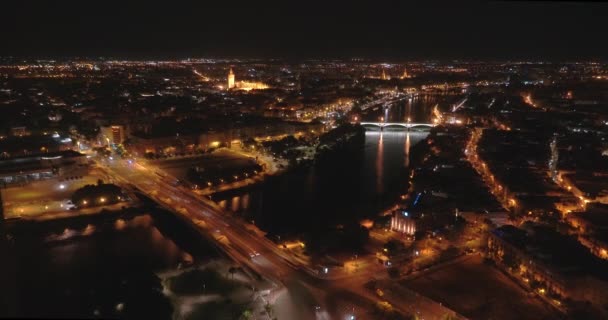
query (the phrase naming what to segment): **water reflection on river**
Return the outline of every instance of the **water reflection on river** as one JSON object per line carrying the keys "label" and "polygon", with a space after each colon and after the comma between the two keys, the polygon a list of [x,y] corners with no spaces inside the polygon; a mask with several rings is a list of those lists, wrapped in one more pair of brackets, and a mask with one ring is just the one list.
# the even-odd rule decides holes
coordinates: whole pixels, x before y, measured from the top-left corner
{"label": "water reflection on river", "polygon": [[409,120],[414,123],[419,123],[430,122],[431,118],[430,116],[434,106],[436,105],[445,103],[446,97],[434,95],[421,95],[402,100],[394,104],[387,108],[383,108],[380,106],[366,110],[362,116],[362,121],[368,121],[372,122],[381,121],[381,117],[387,122],[407,122]]}
{"label": "water reflection on river", "polygon": [[328,171],[321,171],[314,167],[299,169],[277,177],[271,177],[261,184],[247,189],[216,195],[216,200],[225,209],[242,215],[262,226],[263,229],[277,233],[302,231],[321,223],[341,222],[371,216],[390,205],[408,188],[409,162],[409,149],[427,136],[426,132],[384,131],[367,131],[365,139],[365,144],[361,159],[354,159]]}
{"label": "water reflection on river", "polygon": [[93,217],[71,221],[63,221],[13,226],[3,231],[15,240],[4,242],[1,249],[2,263],[0,274],[4,292],[9,294],[4,296],[0,304],[0,316],[53,317],[93,317],[95,312],[101,312],[100,316],[112,316],[111,310],[103,308],[113,307],[118,302],[128,298],[130,294],[137,293],[136,297],[129,300],[139,305],[152,304],[163,304],[162,297],[151,289],[154,284],[153,273],[175,268],[180,264],[216,257],[215,252],[184,224],[165,212]]}
{"label": "water reflection on river", "polygon": [[[225,209],[254,221],[264,229],[273,233],[283,233],[304,231],[317,226],[356,220],[373,216],[382,210],[393,205],[400,195],[407,192],[410,161],[409,152],[412,147],[424,139],[429,133],[385,129],[389,131],[366,131],[364,151],[360,159],[353,158],[330,170],[320,170],[316,168],[302,168],[277,177],[271,177],[259,185],[239,190],[214,195],[214,199]],[[445,96],[423,95],[400,101],[389,108],[378,107],[367,110],[362,117],[362,121],[377,121],[382,117],[391,122],[402,122],[431,123],[431,113],[435,105],[445,103]]]}

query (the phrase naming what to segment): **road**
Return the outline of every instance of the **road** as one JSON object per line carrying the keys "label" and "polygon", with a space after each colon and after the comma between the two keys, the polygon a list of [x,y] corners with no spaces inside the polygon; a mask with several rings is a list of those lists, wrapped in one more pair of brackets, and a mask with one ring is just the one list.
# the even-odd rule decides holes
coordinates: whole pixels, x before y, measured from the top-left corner
{"label": "road", "polygon": [[[111,160],[98,162],[99,168],[118,181],[126,185],[131,185],[197,228],[201,234],[211,240],[229,257],[239,264],[247,267],[289,291],[289,295],[293,298],[300,297],[298,303],[303,303],[308,306],[298,312],[301,319],[346,319],[353,313],[364,315],[369,310],[361,310],[361,305],[371,305],[382,300],[367,290],[362,286],[374,275],[378,275],[381,267],[361,261],[365,268],[358,268],[351,272],[343,271],[334,275],[319,275],[310,267],[301,263],[287,252],[266,238],[263,233],[252,228],[226,214],[214,203],[208,199],[199,197],[189,189],[174,184],[175,179],[168,179],[155,174],[154,170],[136,161]],[[405,313],[411,310],[409,306],[416,304],[417,300],[411,300],[402,308],[395,305],[395,309]],[[420,314],[422,319],[436,319],[434,312],[428,315]],[[323,312],[313,312],[315,305],[321,306]],[[301,294],[306,290],[308,294]]]}

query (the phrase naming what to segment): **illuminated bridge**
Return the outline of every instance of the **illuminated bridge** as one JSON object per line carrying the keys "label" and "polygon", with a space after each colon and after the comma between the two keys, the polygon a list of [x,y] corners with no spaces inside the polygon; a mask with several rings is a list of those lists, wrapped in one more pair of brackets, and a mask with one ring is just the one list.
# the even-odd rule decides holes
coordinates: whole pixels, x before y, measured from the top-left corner
{"label": "illuminated bridge", "polygon": [[414,129],[430,129],[436,125],[433,123],[424,123],[402,122],[360,122],[360,125],[370,128],[373,127],[378,127],[382,130],[385,128],[393,128]]}

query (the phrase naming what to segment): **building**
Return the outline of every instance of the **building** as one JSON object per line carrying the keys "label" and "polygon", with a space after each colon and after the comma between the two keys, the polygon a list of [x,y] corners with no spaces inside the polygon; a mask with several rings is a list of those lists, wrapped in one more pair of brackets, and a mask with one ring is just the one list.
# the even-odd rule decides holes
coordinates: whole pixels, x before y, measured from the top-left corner
{"label": "building", "polygon": [[567,214],[565,219],[576,231],[580,243],[589,249],[589,251],[598,257],[604,259],[608,259],[608,205],[597,203],[591,203],[586,206],[585,212],[572,212]]}
{"label": "building", "polygon": [[267,89],[270,87],[264,83],[260,82],[244,81],[240,81],[235,84],[235,88],[241,90],[247,91],[254,90],[260,90]]}
{"label": "building", "polygon": [[166,155],[188,152],[193,152],[197,150],[199,145],[199,140],[200,134],[196,133],[176,135],[159,135],[139,133],[135,133],[132,137],[132,142],[128,147],[129,151],[133,153],[136,156],[145,156],[146,154],[159,155],[165,154]]}
{"label": "building", "polygon": [[27,136],[31,134],[31,132],[24,126],[20,126],[16,127],[12,127],[10,130],[10,135],[13,136],[18,137]]}
{"label": "building", "polygon": [[392,215],[390,226],[391,230],[410,236],[414,235],[416,231],[416,222],[415,217],[411,216],[409,212],[404,210],[398,210]]}
{"label": "building", "polygon": [[75,151],[69,150],[53,152],[16,157],[0,160],[0,186],[3,187],[16,184],[26,184],[32,181],[55,178],[64,178],[81,177],[87,174],[89,169],[88,161],[85,155]]}
{"label": "building", "polygon": [[407,67],[404,67],[404,71],[402,77],[401,75],[401,79],[406,79],[410,78],[410,76],[407,71]]}
{"label": "building", "polygon": [[122,144],[126,139],[126,135],[125,126],[121,125],[112,125],[108,126],[104,126],[100,127],[100,131],[99,135],[100,135],[101,144]]}
{"label": "building", "polygon": [[42,135],[29,135],[13,137],[8,137],[0,139],[0,159],[5,159],[29,156],[47,153],[51,153],[66,150],[71,150],[73,147],[73,142],[71,138],[67,137],[61,137],[57,132],[52,134]]}
{"label": "building", "polygon": [[233,90],[233,89],[246,91],[267,89],[270,87],[266,84],[261,82],[251,81],[242,81],[236,82],[235,75],[231,67],[228,74],[228,79],[227,90]]}
{"label": "building", "polygon": [[311,132],[322,132],[323,128],[323,124],[319,123],[309,123],[289,122],[273,120],[268,122],[268,121],[228,124],[220,127],[210,128],[182,134],[152,133],[135,133],[131,135],[131,142],[128,147],[129,151],[138,156],[143,156],[147,154],[171,154],[188,153],[200,150],[207,150],[219,147],[225,147],[239,144],[248,139],[254,139],[260,141],[272,140],[289,135],[302,135]]}
{"label": "building", "polygon": [[228,84],[227,88],[230,89],[234,89],[235,87],[235,75],[232,68],[230,68],[228,76]]}
{"label": "building", "polygon": [[599,311],[607,315],[606,303],[608,299],[608,274],[604,271],[608,270],[608,262],[593,255],[573,237],[561,234],[549,227],[537,225],[523,226],[527,229],[520,228],[510,225],[505,225],[490,232],[488,239],[487,257],[495,261],[497,265],[509,273],[523,285],[535,291],[545,300],[558,306],[568,301],[576,301],[587,302]]}

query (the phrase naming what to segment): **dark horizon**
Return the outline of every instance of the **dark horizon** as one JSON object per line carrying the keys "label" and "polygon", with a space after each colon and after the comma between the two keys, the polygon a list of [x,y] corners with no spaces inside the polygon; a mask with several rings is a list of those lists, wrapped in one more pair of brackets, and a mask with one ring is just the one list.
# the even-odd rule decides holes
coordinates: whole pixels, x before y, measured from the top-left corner
{"label": "dark horizon", "polygon": [[362,5],[353,3],[311,4],[282,3],[273,1],[258,5],[234,2],[210,5],[175,2],[163,6],[141,3],[120,4],[115,2],[84,6],[74,1],[64,1],[59,4],[38,1],[5,4],[8,15],[0,24],[0,35],[5,43],[0,50],[2,56],[46,57],[105,56],[128,58],[246,57],[251,58],[363,58],[397,60],[420,59],[506,60],[515,59],[550,60],[603,60],[608,58],[608,43],[602,41],[605,28],[602,24],[608,10],[607,3],[533,2],[470,2],[455,4],[435,1],[431,3],[401,3],[394,1],[376,1]]}

